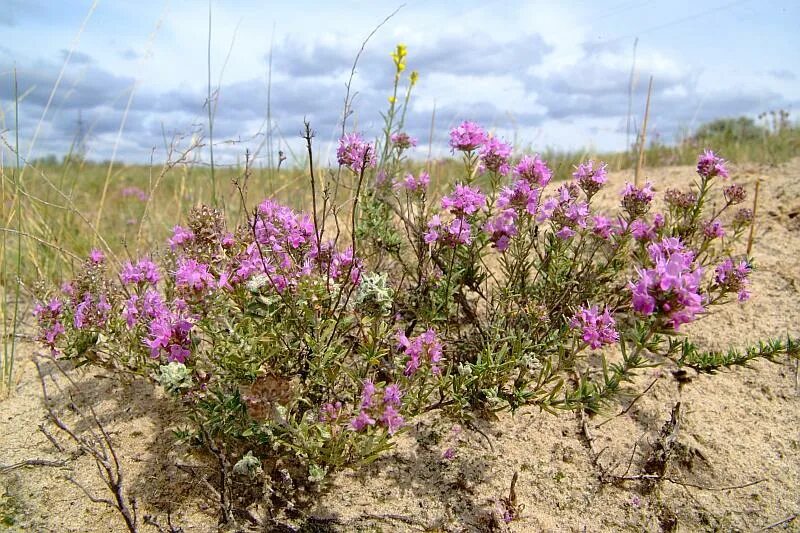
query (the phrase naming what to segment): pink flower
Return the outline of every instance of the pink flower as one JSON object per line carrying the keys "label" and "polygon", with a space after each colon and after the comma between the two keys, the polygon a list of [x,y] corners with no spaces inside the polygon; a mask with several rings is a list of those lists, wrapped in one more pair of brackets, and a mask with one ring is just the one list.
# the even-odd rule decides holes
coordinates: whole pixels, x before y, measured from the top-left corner
{"label": "pink flower", "polygon": [[537,154],[532,157],[527,155],[522,158],[514,170],[516,175],[521,179],[526,181],[532,186],[537,184],[541,187],[545,187],[550,181],[552,176],[552,172],[544,161]]}
{"label": "pink flower", "polygon": [[712,178],[716,176],[720,176],[724,179],[728,179],[729,175],[725,164],[725,160],[715,155],[713,151],[709,150],[704,150],[704,153],[699,156],[697,166],[697,173],[702,177],[708,179]]}
{"label": "pink flower", "polygon": [[487,136],[485,132],[480,126],[473,122],[465,121],[459,126],[451,130],[450,135],[450,145],[453,151],[457,150],[466,152],[473,151],[482,146],[487,140]]}
{"label": "pink flower", "polygon": [[598,306],[590,306],[592,307],[581,308],[577,314],[571,320],[569,325],[573,328],[580,329],[582,340],[586,343],[593,349],[597,349],[604,345],[616,343],[619,339],[619,335],[615,328],[615,321],[606,307],[601,314]]}
{"label": "pink flower", "polygon": [[710,221],[703,224],[703,233],[706,238],[710,240],[718,238],[721,238],[725,236],[725,231],[723,225],[718,221]]}
{"label": "pink flower", "polygon": [[747,261],[741,261],[737,264],[734,264],[732,259],[729,258],[716,267],[714,281],[720,290],[726,293],[731,292],[738,292],[738,301],[743,302],[749,299],[750,295],[748,290],[750,282],[748,277],[752,270]]}
{"label": "pink flower", "polygon": [[392,405],[398,408],[401,404],[401,399],[403,394],[398,384],[390,384],[385,388],[383,398],[383,402],[387,405]]}
{"label": "pink flower", "polygon": [[507,209],[499,213],[487,221],[484,227],[484,231],[489,235],[489,239],[498,251],[503,252],[508,248],[511,238],[517,235],[518,231],[516,226],[517,214],[513,209]]}
{"label": "pink flower", "polygon": [[607,164],[602,162],[599,163],[597,168],[594,168],[594,161],[590,160],[585,163],[579,164],[572,176],[587,196],[591,197],[598,191],[607,180]]}
{"label": "pink flower", "polygon": [[398,132],[391,135],[390,139],[393,145],[400,150],[405,150],[411,147],[416,147],[418,143],[417,139],[408,135],[407,133],[403,132]]}
{"label": "pink flower", "polygon": [[427,358],[433,374],[438,375],[441,371],[438,365],[442,359],[442,345],[433,329],[428,329],[426,332],[410,340],[401,329],[397,333],[398,347],[405,355],[409,357],[404,373],[407,377],[413,375],[421,366],[425,358]]}
{"label": "pink flower", "polygon": [[412,193],[422,193],[427,189],[430,179],[428,172],[422,171],[417,178],[409,172],[404,179],[395,183],[395,188],[403,188]]}
{"label": "pink flower", "polygon": [[632,218],[640,217],[647,213],[654,195],[651,182],[647,181],[642,188],[636,188],[632,183],[627,183],[622,193],[622,206]]}
{"label": "pink flower", "polygon": [[367,412],[362,410],[356,417],[351,420],[350,424],[350,428],[356,431],[361,431],[368,426],[375,425],[376,421],[369,416]]}
{"label": "pink flower", "polygon": [[192,259],[184,259],[179,264],[175,276],[177,288],[197,292],[202,292],[215,286],[215,278],[209,271],[209,266]]}
{"label": "pink flower", "polygon": [[611,220],[604,216],[600,215],[592,216],[593,229],[593,233],[603,239],[609,239],[612,234],[613,228]]}
{"label": "pink flower", "polygon": [[462,184],[457,184],[453,193],[443,198],[441,202],[442,209],[449,209],[451,213],[458,217],[462,217],[466,215],[471,215],[485,208],[486,202],[486,196],[476,187],[472,187]]}
{"label": "pink flower", "polygon": [[399,429],[404,425],[404,419],[392,405],[386,405],[379,421],[386,426],[390,435],[394,434]]}
{"label": "pink flower", "polygon": [[480,152],[481,166],[482,170],[488,170],[504,176],[510,172],[510,161],[512,150],[511,146],[495,137],[491,137],[486,140]]}
{"label": "pink flower", "polygon": [[665,323],[677,331],[682,324],[694,321],[697,315],[704,311],[703,300],[699,290],[703,269],[694,265],[694,253],[686,249],[678,238],[666,238],[657,243],[650,243],[647,247],[653,267],[638,270],[639,279],[629,283],[634,311],[641,314],[650,315],[657,312],[665,317]]}
{"label": "pink flower", "polygon": [[105,255],[101,250],[97,249],[92,249],[89,255],[89,259],[92,263],[97,264],[102,264],[105,260]]}
{"label": "pink flower", "polygon": [[361,408],[366,409],[372,406],[372,400],[375,393],[376,389],[375,385],[373,381],[369,379],[364,379],[363,384],[361,402]]}
{"label": "pink flower", "polygon": [[120,279],[123,285],[133,285],[142,283],[146,283],[154,285],[160,280],[160,276],[157,265],[148,259],[143,259],[138,261],[135,266],[129,261],[124,264],[120,274]]}
{"label": "pink flower", "polygon": [[337,159],[340,165],[350,168],[354,173],[359,174],[367,168],[373,168],[376,164],[376,159],[375,146],[364,141],[358,132],[357,133],[346,134],[339,140],[339,144],[337,150]]}
{"label": "pink flower", "polygon": [[194,240],[195,235],[192,231],[176,224],[173,229],[173,236],[167,241],[173,251]]}
{"label": "pink flower", "polygon": [[519,179],[513,183],[511,187],[504,187],[501,191],[496,204],[499,209],[513,208],[521,213],[525,212],[530,215],[536,215],[538,210],[540,190],[532,187],[529,181],[523,179]]}

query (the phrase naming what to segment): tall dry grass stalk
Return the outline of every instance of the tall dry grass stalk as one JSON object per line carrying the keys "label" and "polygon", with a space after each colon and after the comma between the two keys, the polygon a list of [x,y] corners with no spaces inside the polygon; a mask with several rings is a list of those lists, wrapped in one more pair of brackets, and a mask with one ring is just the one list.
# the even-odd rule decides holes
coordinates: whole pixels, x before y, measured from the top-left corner
{"label": "tall dry grass stalk", "polygon": [[642,129],[640,137],[639,148],[636,168],[634,178],[634,183],[637,188],[639,185],[639,179],[643,164],[646,144],[646,139],[647,127],[649,115],[652,89],[653,85],[653,77],[650,76],[644,117]]}

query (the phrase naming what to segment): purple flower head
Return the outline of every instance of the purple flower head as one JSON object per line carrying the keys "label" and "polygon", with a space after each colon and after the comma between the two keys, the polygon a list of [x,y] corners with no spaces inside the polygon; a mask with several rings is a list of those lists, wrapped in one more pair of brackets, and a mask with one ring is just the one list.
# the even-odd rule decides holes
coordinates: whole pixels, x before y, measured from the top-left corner
{"label": "purple flower head", "polygon": [[102,264],[105,260],[105,255],[101,250],[97,249],[92,249],[89,255],[89,259],[91,263],[96,264]]}
{"label": "purple flower head", "polygon": [[728,179],[729,175],[725,164],[725,160],[715,155],[713,151],[709,150],[705,150],[703,154],[699,156],[697,166],[697,172],[702,178],[710,179],[716,176],[720,176],[724,179]]}
{"label": "purple flower head", "polygon": [[418,143],[417,139],[408,135],[407,133],[403,132],[398,132],[391,135],[390,139],[395,148],[401,150],[405,150],[412,147],[416,147]]}
{"label": "purple flower head", "polygon": [[519,179],[527,181],[532,186],[537,185],[544,188],[550,181],[552,177],[552,172],[549,168],[544,160],[540,159],[539,155],[537,154],[532,157],[527,155],[522,158],[514,170]]}
{"label": "purple flower head", "polygon": [[200,263],[193,259],[184,259],[179,264],[175,275],[176,287],[180,289],[197,292],[202,292],[214,287],[216,283],[214,276],[209,271],[209,266],[203,263]]}
{"label": "purple flower head", "polygon": [[646,315],[657,313],[663,317],[666,325],[670,326],[677,331],[682,324],[694,321],[697,315],[704,311],[703,298],[699,288],[703,272],[702,268],[694,265],[694,252],[685,248],[678,238],[666,238],[659,242],[652,242],[647,247],[648,253],[653,264],[652,268],[637,269],[639,279],[628,284],[632,294],[632,304],[635,312]]}
{"label": "purple flower head", "polygon": [[556,236],[562,240],[566,240],[571,238],[575,236],[576,232],[572,228],[568,226],[564,226],[556,232]]}
{"label": "purple flower head", "polygon": [[319,417],[319,421],[326,423],[331,423],[336,422],[342,413],[342,403],[338,401],[334,403],[328,403],[322,406]]}
{"label": "purple flower head", "polygon": [[720,221],[714,221],[708,221],[703,224],[703,233],[706,239],[710,240],[725,237],[725,231],[723,226]]}
{"label": "purple flower head", "polygon": [[744,188],[740,185],[736,184],[732,184],[724,188],[723,191],[724,197],[727,203],[731,205],[735,205],[741,203],[745,200],[746,196],[746,192]]}
{"label": "purple flower head", "polygon": [[356,431],[363,431],[366,427],[375,425],[376,422],[374,418],[371,418],[367,412],[362,410],[356,417],[351,420],[350,424],[350,428]]}
{"label": "purple flower head", "polygon": [[337,159],[339,164],[347,167],[357,174],[359,174],[367,168],[373,168],[376,164],[376,158],[375,147],[371,144],[364,141],[358,132],[357,133],[346,134],[339,140],[339,144],[337,150]]}
{"label": "purple flower head", "polygon": [[528,180],[520,179],[513,183],[511,187],[504,187],[501,191],[496,204],[499,209],[505,209],[512,208],[521,213],[524,212],[533,216],[537,214],[539,204],[540,190],[531,186],[531,184]]}
{"label": "purple flower head", "polygon": [[489,235],[489,239],[498,251],[503,252],[508,248],[511,238],[518,234],[516,223],[518,215],[513,209],[507,209],[502,211],[487,221],[484,227],[484,231]]}
{"label": "purple flower head", "polygon": [[670,206],[677,209],[684,210],[693,207],[697,199],[697,197],[695,193],[691,191],[687,192],[682,192],[676,189],[667,189],[664,194],[664,201]]}
{"label": "purple flower head", "polygon": [[753,211],[748,208],[740,208],[734,216],[733,223],[735,227],[740,228],[748,225],[753,222],[754,215]]}
{"label": "purple flower head", "polygon": [[573,173],[573,177],[577,183],[585,193],[589,197],[593,196],[602,186],[607,180],[607,164],[602,162],[598,164],[597,168],[594,167],[595,162],[590,160],[585,163],[580,164]]}
{"label": "purple flower head", "polygon": [[446,460],[450,460],[454,459],[456,455],[456,449],[452,447],[448,447],[442,454],[442,458]]}
{"label": "purple flower head", "polygon": [[179,312],[173,312],[163,306],[157,309],[148,326],[148,337],[144,340],[145,344],[150,350],[151,357],[155,359],[166,353],[168,361],[176,361],[182,363],[189,357],[191,344],[190,333],[193,327],[193,323]]}
{"label": "purple flower head", "polygon": [[141,283],[145,283],[155,285],[160,280],[160,276],[157,265],[148,259],[143,259],[138,261],[135,266],[129,261],[124,264],[120,274],[120,279],[123,285],[136,285]]}
{"label": "purple flower head", "polygon": [[630,183],[627,183],[622,193],[622,206],[632,218],[637,218],[646,214],[650,207],[654,195],[651,182],[647,181],[643,187],[639,188]]}
{"label": "purple flower head", "polygon": [[228,233],[224,234],[221,240],[221,244],[223,248],[228,249],[232,247],[235,243],[235,236],[231,233]]}
{"label": "purple flower head", "polygon": [[373,381],[369,379],[365,379],[362,385],[361,408],[366,409],[371,407],[373,402],[373,397],[376,393],[376,389],[375,385]]}
{"label": "purple flower head", "polygon": [[650,241],[656,238],[655,232],[645,220],[641,219],[636,219],[631,222],[628,228],[632,236],[638,241]]}
{"label": "purple flower head", "polygon": [[579,309],[579,311],[571,320],[569,325],[573,328],[578,329],[583,341],[589,345],[592,349],[597,349],[604,345],[613,344],[619,340],[619,335],[615,328],[615,321],[606,307],[601,314],[599,306],[592,306]]}
{"label": "purple flower head", "polygon": [[66,332],[61,320],[63,304],[60,300],[53,298],[45,304],[38,302],[34,309],[34,316],[37,320],[38,330],[37,340],[50,348],[51,352],[54,356],[58,354],[56,347],[57,340]]}
{"label": "purple flower head", "polygon": [[424,236],[425,242],[429,244],[439,242],[446,246],[454,247],[460,244],[468,245],[472,243],[471,226],[465,218],[456,218],[445,224],[438,215],[434,215],[428,223],[428,230]]}
{"label": "purple flower head", "polygon": [[752,269],[748,263],[744,261],[734,264],[733,260],[729,258],[715,268],[714,282],[722,292],[727,293],[735,292],[738,293],[738,300],[741,302],[746,301],[750,296],[748,289],[750,284],[749,277]]}
{"label": "purple flower head", "polygon": [[404,422],[403,418],[395,408],[393,405],[386,405],[382,414],[379,420],[387,429],[389,434],[392,435],[403,426]]}
{"label": "purple flower head", "polygon": [[387,405],[392,405],[396,407],[400,407],[403,394],[398,384],[390,384],[385,388],[383,398],[383,402]]}
{"label": "purple flower head", "polygon": [[602,215],[592,216],[593,232],[594,234],[603,239],[608,239],[611,237],[613,230],[612,221],[608,218]]}
{"label": "purple flower head", "polygon": [[401,329],[397,333],[398,348],[409,358],[404,373],[407,376],[411,376],[419,369],[426,358],[430,365],[431,371],[434,375],[438,375],[442,372],[438,366],[442,359],[442,345],[433,329],[429,329],[415,338],[409,339]]}
{"label": "purple flower head", "polygon": [[512,147],[508,144],[495,137],[489,137],[486,141],[480,151],[481,167],[482,170],[488,170],[499,174],[505,177],[510,171],[510,160],[512,151]]}
{"label": "purple flower head", "polygon": [[395,183],[395,189],[403,188],[412,193],[424,193],[428,186],[430,179],[428,172],[422,171],[417,178],[409,172],[404,179]]}
{"label": "purple flower head", "polygon": [[454,192],[442,199],[441,203],[442,209],[449,209],[451,213],[458,217],[463,217],[467,215],[471,215],[485,208],[486,202],[486,198],[479,188],[458,183],[455,187]]}
{"label": "purple flower head", "polygon": [[168,241],[170,247],[173,251],[184,246],[188,243],[193,241],[195,236],[192,231],[177,224],[173,229],[173,236]]}
{"label": "purple flower head", "polygon": [[459,126],[451,130],[449,143],[453,151],[457,150],[466,152],[473,151],[482,146],[487,140],[487,135],[483,129],[474,122],[465,121]]}

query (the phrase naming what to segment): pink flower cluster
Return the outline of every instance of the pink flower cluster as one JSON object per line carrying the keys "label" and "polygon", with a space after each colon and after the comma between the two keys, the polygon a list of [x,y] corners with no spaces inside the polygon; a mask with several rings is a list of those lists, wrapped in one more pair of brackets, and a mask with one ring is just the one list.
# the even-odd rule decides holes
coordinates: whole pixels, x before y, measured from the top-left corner
{"label": "pink flower cluster", "polygon": [[582,340],[593,349],[597,349],[604,345],[613,344],[619,341],[619,335],[615,328],[616,324],[608,308],[604,308],[601,314],[599,306],[594,306],[581,308],[578,312],[570,321],[570,326],[575,329],[579,330]]}
{"label": "pink flower cluster", "polygon": [[148,303],[149,308],[145,307],[146,311],[152,318],[148,326],[148,336],[145,340],[145,344],[150,350],[151,358],[157,358],[165,354],[170,362],[174,361],[182,363],[191,355],[190,349],[192,344],[190,334],[193,328],[193,321],[188,317],[185,303],[181,300],[175,300],[175,311],[170,310],[160,299],[154,299]]}
{"label": "pink flower cluster", "polygon": [[410,136],[404,132],[398,132],[391,135],[390,139],[395,148],[401,150],[405,150],[417,146],[418,142],[416,138]]}
{"label": "pink flower cluster", "polygon": [[512,147],[508,144],[495,137],[490,137],[484,143],[480,151],[481,171],[488,170],[505,176],[511,171],[510,163],[511,159]]}
{"label": "pink flower cluster", "polygon": [[73,322],[74,327],[79,330],[94,327],[102,327],[107,321],[111,307],[106,295],[102,294],[96,297],[86,291],[81,300],[75,307]]}
{"label": "pink flower cluster", "polygon": [[541,189],[549,183],[552,174],[545,162],[537,156],[524,156],[515,169],[516,181],[501,190],[496,205],[499,211],[495,216],[488,220],[484,227],[484,231],[489,234],[489,238],[495,248],[502,252],[508,248],[511,238],[518,234],[517,223],[521,216],[536,216],[539,211],[539,204],[541,193]]}
{"label": "pink flower cluster", "polygon": [[359,174],[367,168],[372,168],[376,166],[376,155],[374,145],[364,141],[360,134],[355,133],[345,134],[339,141],[337,152],[337,159],[339,164],[351,169],[354,173]]}
{"label": "pink flower cluster", "polygon": [[736,292],[740,303],[749,299],[750,295],[748,290],[749,286],[749,275],[752,270],[748,262],[743,260],[735,264],[732,259],[729,258],[716,267],[714,281],[717,286],[724,292]]}
{"label": "pink flower cluster", "polygon": [[647,213],[650,207],[654,195],[651,182],[647,181],[643,187],[639,188],[627,182],[622,192],[622,206],[632,218],[640,217]]}
{"label": "pink flower cluster", "polygon": [[430,177],[428,173],[423,171],[416,177],[409,172],[402,180],[395,182],[395,188],[402,188],[412,193],[424,193],[430,183]]}
{"label": "pink flower cluster", "polygon": [[124,264],[119,274],[122,284],[126,286],[132,285],[136,285],[144,283],[154,285],[158,283],[160,279],[160,275],[156,264],[150,260],[146,259],[138,260],[136,266],[129,261]]}
{"label": "pink flower cluster", "polygon": [[550,181],[552,177],[552,172],[547,165],[545,161],[540,158],[537,153],[533,156],[526,155],[522,158],[517,165],[514,170],[515,175],[521,180],[528,182],[532,186],[538,185],[540,187],[545,187]]}
{"label": "pink flower cluster", "polygon": [[629,282],[629,287],[632,293],[632,304],[635,312],[645,315],[657,313],[665,317],[665,324],[678,331],[680,325],[694,321],[697,315],[704,311],[703,303],[704,299],[699,290],[703,269],[694,265],[694,252],[685,248],[679,239],[670,236],[657,243],[650,243],[647,248],[649,256],[653,264],[652,268],[638,269],[639,280]]}
{"label": "pink flower cluster", "polygon": [[[349,427],[355,431],[361,431],[370,426],[374,426],[377,422],[386,427],[389,434],[393,434],[403,426],[404,420],[400,412],[402,392],[397,384],[388,385],[382,392],[382,400],[378,402],[377,397],[381,393],[372,380],[366,379],[363,384],[360,409],[359,414],[350,421]],[[323,407],[323,411],[330,411],[329,404]],[[326,420],[330,420],[330,416],[326,412]]]}
{"label": "pink flower cluster", "polygon": [[35,306],[33,314],[37,321],[39,329],[38,340],[50,348],[53,355],[57,355],[56,342],[66,331],[62,322],[63,303],[54,297],[45,304],[39,303]]}
{"label": "pink flower cluster", "polygon": [[573,177],[577,183],[590,199],[607,181],[607,163],[600,162],[596,168],[594,160],[590,160],[585,163],[580,164],[573,173]]}
{"label": "pink flower cluster", "polygon": [[476,123],[468,121],[464,121],[461,125],[451,130],[449,143],[453,151],[457,150],[467,152],[471,152],[481,147],[488,139],[486,132]]}
{"label": "pink flower cluster", "polygon": [[185,292],[198,294],[204,293],[216,286],[216,280],[209,270],[209,265],[197,261],[193,259],[183,258],[179,263],[175,275],[176,287],[180,290]]}
{"label": "pink flower cluster", "polygon": [[441,202],[441,207],[450,211],[455,217],[451,222],[444,223],[439,215],[434,215],[428,223],[428,230],[424,237],[426,243],[441,242],[446,245],[453,246],[460,244],[468,244],[472,243],[471,226],[466,218],[486,208],[486,198],[480,189],[461,184],[457,184],[453,193],[443,198]]}
{"label": "pink flower cluster", "polygon": [[426,359],[430,366],[431,372],[435,375],[439,375],[441,372],[439,365],[442,359],[442,344],[438,339],[436,332],[432,329],[429,329],[423,333],[410,339],[406,335],[401,329],[395,334],[398,342],[398,348],[408,357],[404,372],[405,376],[410,376],[414,375]]}
{"label": "pink flower cluster", "polygon": [[728,171],[725,165],[725,160],[715,155],[713,151],[709,150],[705,150],[703,154],[699,156],[697,166],[697,173],[702,177],[706,179],[710,179],[716,176],[719,176],[727,180],[729,176]]}
{"label": "pink flower cluster", "polygon": [[575,228],[586,228],[589,211],[588,203],[579,200],[579,193],[574,183],[568,183],[561,186],[558,190],[557,196],[550,198],[544,202],[538,220],[551,220],[555,227],[561,227],[555,234],[562,239],[569,239],[576,234]]}
{"label": "pink flower cluster", "polygon": [[183,247],[190,242],[194,241],[195,237],[194,233],[190,230],[179,225],[173,227],[173,236],[168,241],[170,248],[174,251]]}

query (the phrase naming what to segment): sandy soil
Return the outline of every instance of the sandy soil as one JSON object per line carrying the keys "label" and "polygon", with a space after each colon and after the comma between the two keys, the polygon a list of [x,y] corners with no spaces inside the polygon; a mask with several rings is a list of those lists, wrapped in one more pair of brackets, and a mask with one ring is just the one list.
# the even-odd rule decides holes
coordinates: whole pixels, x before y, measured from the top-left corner
{"label": "sandy soil", "polygon": [[[796,364],[784,360],[777,364],[766,362],[712,376],[688,375],[692,380],[681,387],[668,367],[643,373],[636,383],[641,390],[656,380],[651,389],[620,417],[581,420],[573,414],[556,416],[528,409],[477,424],[477,432],[423,419],[399,439],[398,448],[363,471],[340,473],[327,493],[310,495],[315,525],[306,531],[488,531],[516,472],[516,498],[522,513],[504,529],[512,531],[663,531],[675,526],[678,531],[757,531],[800,513],[800,395]],[[75,387],[55,373],[64,389],[50,388],[59,413],[85,430],[91,425],[79,421],[72,406],[95,401],[97,415],[106,425],[122,459],[127,490],[138,499],[140,517],[150,513],[165,527],[168,511],[174,524],[188,531],[217,531],[216,514],[209,488],[198,481],[202,468],[171,442],[177,418],[159,393],[142,382],[123,387],[92,371],[74,371]],[[75,446],[49,426],[65,452],[61,454],[38,427],[46,421],[38,375],[31,359],[21,358],[15,394],[0,403],[0,464],[9,465],[30,459],[65,461],[63,466],[32,466],[0,471],[0,528],[18,531],[99,532],[124,530],[119,516],[103,504],[90,501],[67,477],[72,477],[98,497],[107,497],[90,456],[74,454]],[[800,336],[800,158],[777,168],[741,166],[733,174],[752,193],[756,178],[763,177],[755,254],[757,270],[753,275],[753,298],[745,305],[732,304],[690,328],[705,348],[726,348],[777,335]],[[602,473],[633,476],[642,473],[643,464],[677,401],[681,404],[677,441],[678,457],[670,462],[666,474],[673,481],[604,483]],[[646,172],[660,192],[667,187],[686,185],[693,175],[690,167],[673,167]],[[627,175],[614,174],[603,200],[610,206]],[[772,527],[773,531],[800,530],[800,517]],[[452,461],[441,458],[448,446],[457,450]],[[626,401],[615,408],[617,414],[629,406]]]}

